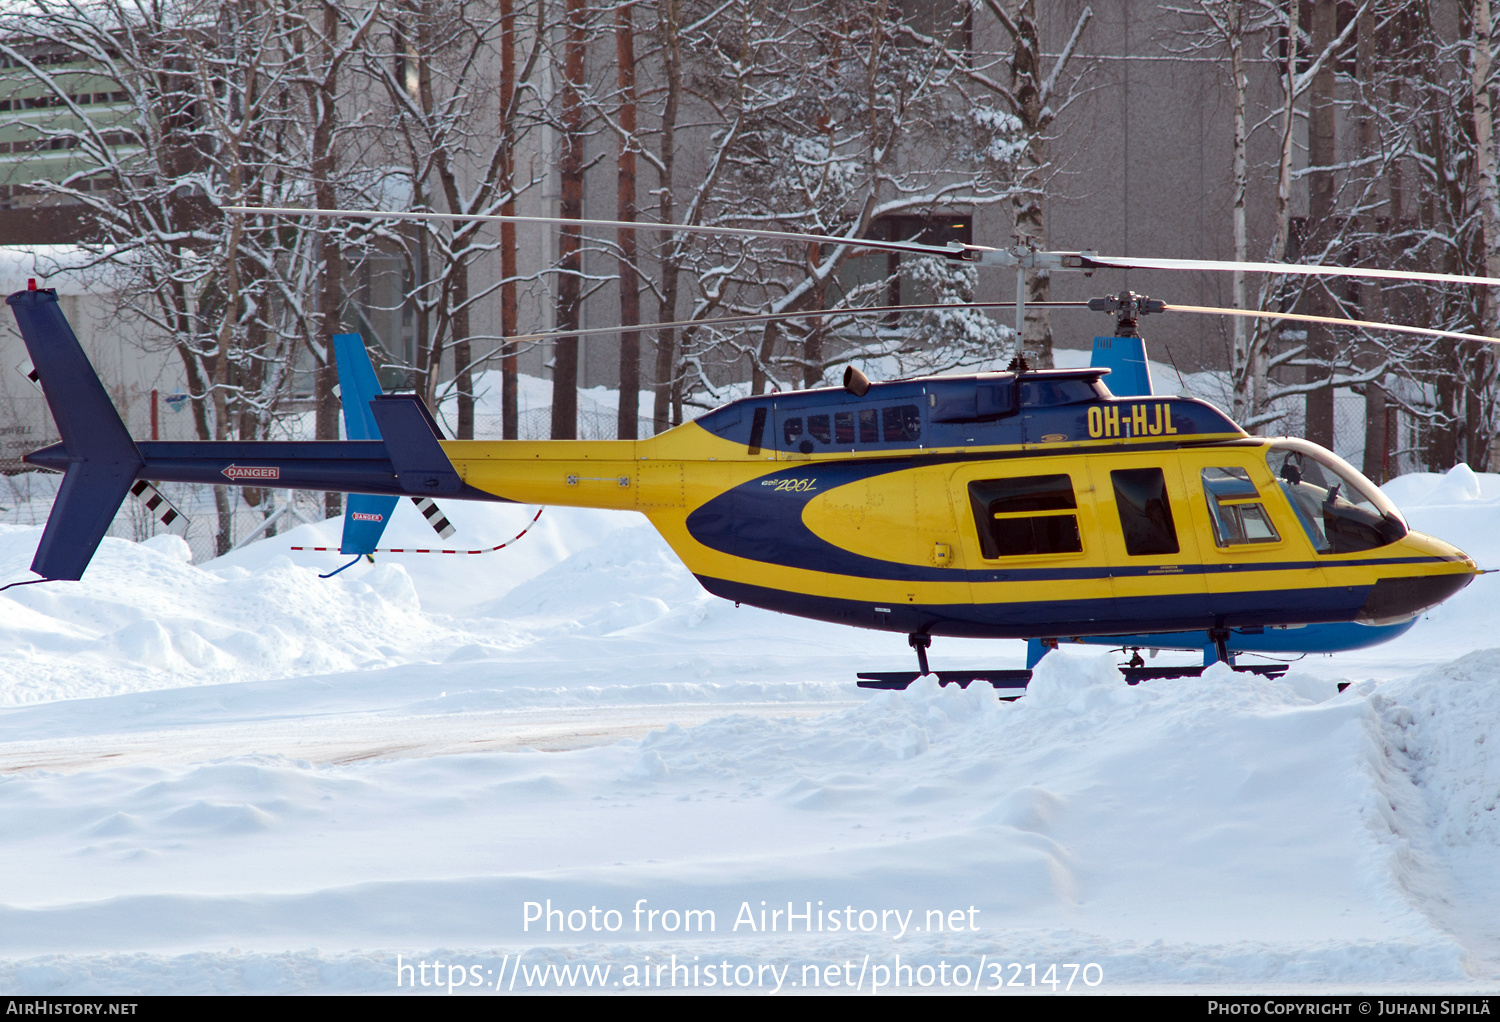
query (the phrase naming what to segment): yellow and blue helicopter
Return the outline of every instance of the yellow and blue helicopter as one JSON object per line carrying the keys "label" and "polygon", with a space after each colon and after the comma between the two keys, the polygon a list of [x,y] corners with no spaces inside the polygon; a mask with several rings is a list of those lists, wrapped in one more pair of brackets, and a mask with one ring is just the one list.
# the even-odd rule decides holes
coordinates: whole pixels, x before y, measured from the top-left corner
{"label": "yellow and blue helicopter", "polygon": [[[1060,641],[1203,651],[1204,661],[1274,675],[1285,665],[1236,666],[1239,654],[1332,652],[1385,642],[1473,579],[1477,566],[1463,551],[1411,528],[1379,489],[1345,461],[1306,440],[1253,437],[1199,398],[1153,394],[1136,319],[1168,306],[1129,292],[1088,304],[1116,315],[1116,335],[1097,338],[1091,368],[1035,371],[1019,358],[1004,372],[871,382],[851,366],[842,386],[745,397],[649,439],[608,441],[448,441],[416,394],[380,394],[361,344],[339,347],[350,441],[185,442],[132,440],[63,316],[54,291],[22,291],[8,297],[63,440],[26,456],[29,464],[66,473],[31,567],[41,581],[80,578],[124,497],[145,480],[329,490],[366,495],[362,520],[380,527],[345,535],[345,553],[372,551],[396,498],[448,498],[630,510],[644,514],[708,591],[723,598],[797,616],[907,634],[920,670],[860,675],[866,687],[899,688],[930,672],[926,651],[936,635],[1029,640],[1027,670],[935,671],[940,681],[1022,691],[1036,662]],[[1137,655],[1126,669],[1128,680],[1196,674],[1204,668],[1146,668]],[[1088,254],[1063,253],[1069,264],[1120,265]],[[883,243],[953,255],[956,248]]]}

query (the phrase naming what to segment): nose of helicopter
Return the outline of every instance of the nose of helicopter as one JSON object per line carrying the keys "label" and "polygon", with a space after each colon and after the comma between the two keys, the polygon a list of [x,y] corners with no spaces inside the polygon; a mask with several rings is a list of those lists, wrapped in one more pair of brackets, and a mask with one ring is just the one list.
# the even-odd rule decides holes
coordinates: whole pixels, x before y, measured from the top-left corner
{"label": "nose of helicopter", "polygon": [[1403,620],[1441,603],[1468,585],[1478,572],[1476,564],[1470,556],[1455,546],[1430,535],[1412,531],[1397,543],[1405,556],[1401,559],[1418,570],[1399,575],[1381,577],[1371,589],[1359,615],[1359,621],[1376,624]]}

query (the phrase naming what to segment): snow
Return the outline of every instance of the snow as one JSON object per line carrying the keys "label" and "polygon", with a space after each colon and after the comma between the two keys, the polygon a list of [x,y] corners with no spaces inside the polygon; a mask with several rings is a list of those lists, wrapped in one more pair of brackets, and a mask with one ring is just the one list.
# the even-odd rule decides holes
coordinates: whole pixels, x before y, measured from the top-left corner
{"label": "snow", "polygon": [[[176,537],[105,541],[83,582],[17,587],[0,602],[0,989],[24,994],[302,992],[511,992],[641,982],[648,964],[702,990],[824,988],[833,980],[871,986],[965,970],[969,984],[1034,975],[1094,991],[1494,990],[1500,983],[1500,733],[1500,649],[1490,648],[1494,580],[1485,575],[1385,648],[1300,661],[1279,681],[1210,670],[1201,679],[1124,685],[1113,654],[1075,646],[1047,656],[1023,700],[920,682],[904,693],[857,690],[854,673],[909,663],[905,638],[776,616],[709,597],[639,516],[549,508],[527,537],[496,555],[388,556],[321,580],[342,558],[288,548],[336,544],[338,522],[302,527],[200,565]],[[1414,523],[1500,567],[1500,476],[1458,470],[1397,478],[1386,490]],[[518,533],[535,508],[446,504],[464,548],[494,544]],[[938,640],[934,666],[1022,666],[1021,643]],[[0,579],[23,578],[40,529],[0,527]],[[430,544],[430,528],[403,502],[388,533],[392,546]],[[686,910],[713,911],[713,931],[682,930]]]}
{"label": "snow", "polygon": [[0,292],[8,294],[27,289],[30,281],[37,281],[37,286],[56,289],[60,295],[109,294],[118,291],[129,267],[129,259],[112,250],[91,249],[84,246],[60,244],[32,244],[28,245],[0,245]]}

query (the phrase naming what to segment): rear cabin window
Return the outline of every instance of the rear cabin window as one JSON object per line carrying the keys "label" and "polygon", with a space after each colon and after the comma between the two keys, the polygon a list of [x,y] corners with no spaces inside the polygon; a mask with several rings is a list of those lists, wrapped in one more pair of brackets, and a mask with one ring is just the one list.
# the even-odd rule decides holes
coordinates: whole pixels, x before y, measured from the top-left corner
{"label": "rear cabin window", "polygon": [[1163,470],[1157,468],[1114,470],[1110,473],[1127,553],[1133,556],[1174,554],[1180,551],[1167,493]]}
{"label": "rear cabin window", "polygon": [[886,442],[911,442],[920,440],[921,430],[920,410],[917,405],[886,406],[881,410],[882,416],[883,437]]}
{"label": "rear cabin window", "polygon": [[1244,469],[1235,467],[1207,468],[1202,471],[1202,483],[1217,546],[1221,548],[1241,544],[1277,542],[1280,538],[1269,518],[1257,490]]}
{"label": "rear cabin window", "polygon": [[815,440],[823,444],[827,445],[832,443],[832,434],[830,428],[830,416],[826,414],[810,416],[807,421],[808,434]]}
{"label": "rear cabin window", "polygon": [[973,481],[968,488],[983,555],[986,559],[1032,555],[1082,552],[1076,513],[1077,506],[1070,477],[1066,474]]}
{"label": "rear cabin window", "polygon": [[921,439],[921,411],[915,404],[837,413],[790,417],[782,421],[784,447],[809,452],[813,451],[813,441],[826,446],[856,444],[867,445],[879,443],[883,437],[885,442],[911,443]]}

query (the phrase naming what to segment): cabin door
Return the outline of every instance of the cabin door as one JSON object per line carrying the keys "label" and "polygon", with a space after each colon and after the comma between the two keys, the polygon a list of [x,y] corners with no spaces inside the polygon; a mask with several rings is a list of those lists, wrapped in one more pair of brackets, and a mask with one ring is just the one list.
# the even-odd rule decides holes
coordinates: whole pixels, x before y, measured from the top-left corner
{"label": "cabin door", "polygon": [[1055,637],[1094,632],[1095,622],[1113,617],[1114,603],[1108,572],[1104,566],[1092,477],[1085,457],[1014,459],[964,464],[951,474],[949,490],[959,527],[961,565],[967,569],[975,621],[991,633],[1020,637]]}
{"label": "cabin door", "polygon": [[1189,627],[1202,627],[1207,594],[1202,553],[1187,490],[1176,452],[1114,455],[1089,458],[1102,543],[1110,573],[1120,634],[1182,630]]}

